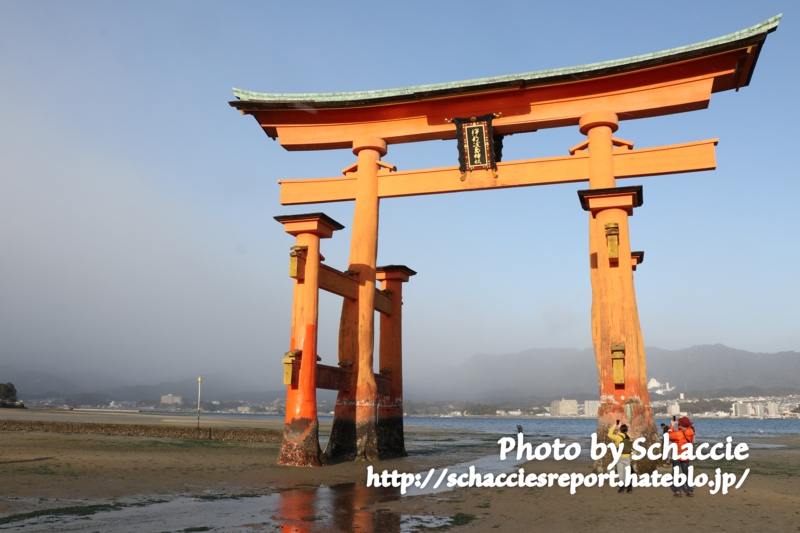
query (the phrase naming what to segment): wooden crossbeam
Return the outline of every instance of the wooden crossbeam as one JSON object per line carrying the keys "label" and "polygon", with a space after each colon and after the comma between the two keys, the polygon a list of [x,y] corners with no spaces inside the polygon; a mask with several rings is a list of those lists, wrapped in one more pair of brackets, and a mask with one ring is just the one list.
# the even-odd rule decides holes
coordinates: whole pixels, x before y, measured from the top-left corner
{"label": "wooden crossbeam", "polygon": [[327,265],[321,264],[320,269],[319,278],[320,288],[334,294],[354,300],[358,299],[358,282],[355,276],[350,276]]}
{"label": "wooden crossbeam", "polygon": [[352,379],[352,367],[337,367],[317,364],[316,374],[317,378],[317,388],[321,389],[342,391],[349,392]]}
{"label": "wooden crossbeam", "polygon": [[[390,173],[381,171],[378,180],[378,197],[384,198],[490,189],[588,181],[589,167],[587,152],[579,152],[574,155],[568,156],[502,162],[498,164],[498,177],[494,178],[489,171],[479,170],[468,173],[466,180],[461,182],[459,167],[447,167]],[[616,178],[630,178],[716,169],[715,148],[718,138],[681,144],[632,150],[622,147],[614,151],[614,168]],[[356,187],[355,173],[344,177],[333,178],[290,180],[278,180],[281,187],[281,204],[290,205],[354,200]]]}
{"label": "wooden crossbeam", "polygon": [[670,70],[636,72],[594,80],[526,88],[518,88],[386,105],[360,106],[337,109],[275,109],[251,109],[245,112],[252,114],[266,132],[288,150],[350,149],[354,139],[364,136],[377,136],[392,144],[456,138],[455,127],[445,119],[456,117],[467,117],[491,112],[503,115],[492,122],[495,133],[504,135],[557,127],[576,126],[581,116],[594,111],[612,110],[623,120],[658,116],[707,108],[718,79],[726,80],[733,74],[737,60],[743,56],[745,50],[737,50],[701,61],[689,62]]}
{"label": "wooden crossbeam", "polygon": [[[319,274],[319,284],[320,288],[328,292],[347,298],[354,300],[358,299],[358,281],[356,276],[352,276],[326,265],[321,264]],[[375,310],[386,315],[391,315],[391,296],[376,288],[374,304]],[[290,277],[300,280],[304,280],[305,266],[305,258],[299,255],[290,256]]]}
{"label": "wooden crossbeam", "polygon": [[[352,367],[339,367],[317,364],[316,373],[316,388],[321,389],[349,392],[352,380]],[[389,395],[390,378],[381,374],[374,374],[377,388],[378,394],[385,395]],[[295,386],[298,382],[300,367],[300,361],[296,360],[291,363],[286,363],[292,365],[292,379],[291,383]]]}

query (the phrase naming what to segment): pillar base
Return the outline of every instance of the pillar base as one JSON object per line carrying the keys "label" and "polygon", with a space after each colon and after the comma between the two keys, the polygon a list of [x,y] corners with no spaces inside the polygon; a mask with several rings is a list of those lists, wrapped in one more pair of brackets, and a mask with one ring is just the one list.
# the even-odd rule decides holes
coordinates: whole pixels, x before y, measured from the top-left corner
{"label": "pillar base", "polygon": [[404,457],[408,455],[405,449],[404,442],[404,435],[403,418],[402,413],[397,414],[379,415],[377,426],[377,438],[378,452],[381,459]]}
{"label": "pillar base", "polygon": [[[602,403],[599,408],[598,419],[597,439],[598,443],[609,443],[608,432],[610,428],[615,426],[617,419],[622,424],[626,424],[629,429],[628,433],[633,441],[642,437],[646,438],[643,445],[647,450],[654,442],[661,442],[661,435],[657,430],[654,423],[651,408],[635,400],[623,404],[617,403]],[[639,460],[632,461],[633,469],[637,474],[653,472],[657,466],[668,464],[661,461],[654,461],[646,456]],[[604,457],[594,462],[594,469],[595,473],[608,472],[607,468],[613,459],[609,452]]]}
{"label": "pillar base", "polygon": [[355,459],[357,451],[356,440],[355,409],[355,403],[354,398],[350,397],[348,393],[340,392],[335,409],[331,432],[328,444],[325,450],[325,457],[330,461],[350,461]]}
{"label": "pillar base", "polygon": [[319,445],[319,425],[317,419],[301,418],[295,418],[289,423],[285,424],[282,446],[278,457],[277,464],[287,466],[317,467],[324,466],[326,462]]}
{"label": "pillar base", "polygon": [[377,435],[376,412],[375,405],[356,405],[356,441],[357,451],[355,460],[360,461],[373,461],[379,459]]}

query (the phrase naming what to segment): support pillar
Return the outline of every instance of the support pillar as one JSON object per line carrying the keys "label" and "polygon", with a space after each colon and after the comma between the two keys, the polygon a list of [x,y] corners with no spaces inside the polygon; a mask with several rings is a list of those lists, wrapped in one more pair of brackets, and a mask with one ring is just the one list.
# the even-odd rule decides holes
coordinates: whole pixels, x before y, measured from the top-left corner
{"label": "support pillar", "polygon": [[[614,144],[631,145],[611,137],[618,126],[616,114],[608,112],[592,112],[580,119],[580,131],[588,136],[590,190],[578,191],[582,207],[590,213],[589,224],[590,266],[593,296],[592,309],[592,335],[599,376],[600,404],[598,415],[598,438],[607,440],[607,431],[619,420],[629,426],[631,438],[645,437],[647,445],[660,439],[653,418],[647,387],[645,353],[637,309],[633,280],[634,258],[631,253],[628,220],[634,209],[642,204],[642,187],[615,187],[613,162]],[[656,464],[646,458],[637,462],[637,472],[650,472]],[[611,458],[607,457],[597,462],[595,468],[603,471]]]}
{"label": "support pillar", "polygon": [[[281,448],[277,462],[282,465],[299,466],[321,466],[325,463],[319,444],[316,394],[318,301],[319,297],[320,238],[330,238],[334,231],[344,228],[341,224],[321,213],[281,216],[274,218],[283,224],[286,232],[296,237],[296,245],[292,251],[294,261],[305,261],[304,276],[295,278],[294,287],[290,349],[283,365],[289,365],[284,434]],[[293,380],[291,367],[297,364],[298,358],[300,367],[297,381]]]}
{"label": "support pillar", "polygon": [[329,444],[326,449],[326,456],[331,459],[377,460],[379,456],[377,442],[377,388],[373,371],[374,333],[374,304],[376,280],[375,273],[377,258],[379,203],[377,177],[381,157],[387,153],[385,140],[375,137],[357,138],[353,143],[353,152],[357,155],[356,188],[354,216],[352,229],[349,272],[357,276],[359,283],[358,300],[352,301],[344,300],[340,327],[339,350],[339,365],[353,365],[353,385],[349,392],[340,392],[337,399]]}
{"label": "support pillar", "polygon": [[381,290],[390,292],[392,301],[390,315],[380,314],[379,366],[380,373],[390,378],[389,395],[379,395],[377,430],[378,448],[380,459],[407,456],[404,444],[403,408],[402,337],[402,285],[417,273],[404,265],[377,266],[376,279],[381,282]]}

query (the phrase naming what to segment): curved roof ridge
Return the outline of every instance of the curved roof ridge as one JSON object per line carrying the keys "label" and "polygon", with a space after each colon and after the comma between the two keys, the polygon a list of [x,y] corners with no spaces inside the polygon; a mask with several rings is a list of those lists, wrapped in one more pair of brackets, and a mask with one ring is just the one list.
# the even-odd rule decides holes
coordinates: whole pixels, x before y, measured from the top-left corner
{"label": "curved roof ridge", "polygon": [[426,95],[432,95],[443,92],[464,92],[470,90],[480,90],[511,83],[540,82],[548,79],[581,74],[589,75],[593,72],[650,62],[734,43],[774,31],[778,26],[782,13],[753,26],[723,36],[693,44],[652,53],[595,63],[515,74],[480,78],[453,82],[413,86],[391,89],[345,92],[303,93],[262,93],[233,88],[234,96],[241,102],[286,103],[309,104],[330,104],[357,101],[393,99]]}

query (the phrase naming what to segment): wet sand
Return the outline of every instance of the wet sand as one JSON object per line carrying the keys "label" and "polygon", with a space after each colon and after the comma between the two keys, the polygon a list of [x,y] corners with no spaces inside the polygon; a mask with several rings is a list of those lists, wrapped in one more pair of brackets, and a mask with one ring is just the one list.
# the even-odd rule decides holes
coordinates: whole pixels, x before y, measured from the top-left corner
{"label": "wet sand", "polygon": [[[457,531],[608,531],[620,529],[658,531],[674,530],[678,524],[693,531],[797,531],[800,526],[800,436],[758,439],[759,443],[782,444],[784,448],[751,450],[750,458],[742,463],[696,464],[698,468],[718,468],[739,474],[744,467],[752,469],[742,488],[727,495],[710,495],[708,488],[696,489],[696,498],[673,498],[668,488],[636,489],[633,494],[618,494],[613,488],[580,488],[574,496],[565,488],[461,488],[429,495],[399,497],[396,490],[382,491],[364,488],[368,463],[344,463],[317,469],[281,467],[275,464],[279,444],[255,443],[0,431],[0,517],[61,507],[215,496],[261,495],[277,497],[285,509],[271,510],[270,523],[297,522],[296,531],[401,531],[400,516],[404,517],[405,530],[413,530],[408,516],[451,517],[444,527]],[[494,436],[408,427],[407,438],[410,457],[373,463],[374,469],[418,473],[498,453]],[[192,418],[120,413],[16,411],[0,413],[0,418],[115,423],[194,425]],[[297,501],[307,506],[322,494],[320,486],[332,487],[331,522],[293,515],[286,502]],[[570,462],[547,461],[524,465],[528,472],[590,472],[591,462],[581,459]],[[211,419],[201,425],[278,429],[280,422],[257,419]],[[326,443],[328,428],[323,425],[321,443]],[[248,530],[273,530],[264,525]]]}
{"label": "wet sand", "polygon": [[[772,444],[784,444],[787,448],[752,451],[748,460],[734,463],[722,461],[694,464],[698,470],[712,475],[715,467],[739,475],[744,468],[751,468],[750,473],[740,489],[724,494],[711,495],[708,487],[695,488],[695,498],[674,498],[669,488],[636,488],[632,494],[618,494],[615,488],[580,488],[571,496],[568,488],[528,488],[482,489],[467,488],[444,494],[417,497],[405,502],[393,502],[383,506],[393,511],[401,508],[406,512],[435,512],[449,516],[459,512],[476,514],[478,519],[458,531],[467,532],[499,529],[505,532],[554,531],[621,531],[675,532],[676,528],[694,531],[754,532],[759,531],[800,531],[800,437],[791,436],[769,440]],[[591,472],[591,462],[578,460],[569,463],[550,461],[525,464],[526,472]]]}

